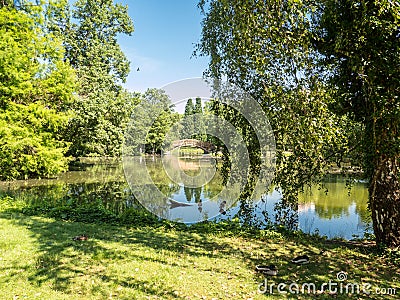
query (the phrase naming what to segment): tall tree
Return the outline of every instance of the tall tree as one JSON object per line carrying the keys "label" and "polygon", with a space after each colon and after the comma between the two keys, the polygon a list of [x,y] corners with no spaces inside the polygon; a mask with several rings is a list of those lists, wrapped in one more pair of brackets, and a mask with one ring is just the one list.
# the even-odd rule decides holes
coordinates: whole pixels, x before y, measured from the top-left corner
{"label": "tall tree", "polygon": [[175,137],[174,133],[170,132],[172,126],[179,121],[179,114],[173,111],[171,101],[164,91],[159,89],[151,88],[139,97],[140,103],[135,108],[130,122],[127,129],[125,146],[124,150],[124,154],[129,155],[137,155],[145,152],[154,154],[157,153],[161,153]]}
{"label": "tall tree", "polygon": [[196,98],[196,100],[193,112],[194,112],[194,122],[195,138],[199,140],[205,141],[206,139],[206,135],[205,120],[203,112],[202,102],[201,98]]}
{"label": "tall tree", "polygon": [[12,179],[19,178],[51,176],[67,169],[68,160],[64,155],[68,148],[68,144],[63,140],[61,133],[67,122],[69,117],[66,107],[72,100],[75,80],[74,72],[67,62],[63,61],[64,52],[60,40],[55,36],[47,33],[43,25],[44,15],[41,7],[31,7],[29,12],[18,11],[12,6],[4,7],[0,7],[0,142],[0,179]]}
{"label": "tall tree", "polygon": [[192,138],[195,133],[193,113],[194,115],[194,108],[193,101],[190,97],[187,102],[185,106],[184,117],[182,121],[181,138],[189,139]]}
{"label": "tall tree", "polygon": [[184,115],[192,115],[194,111],[193,99],[192,101],[191,97],[187,102],[185,106],[185,110]]}
{"label": "tall tree", "polygon": [[[334,161],[340,161],[347,151],[356,135],[352,124],[346,117],[338,116],[328,109],[333,99],[327,85],[317,76],[305,76],[315,74],[315,58],[318,54],[311,48],[309,17],[312,13],[313,7],[300,5],[295,1],[226,1],[212,0],[214,1],[201,1],[200,5],[204,8],[206,2],[210,5],[203,22],[202,38],[196,50],[200,55],[209,55],[211,59],[207,75],[213,78],[221,78],[225,75],[228,80],[240,87],[257,99],[267,115],[275,135],[277,166],[274,182],[276,187],[284,190],[283,199],[280,204],[277,222],[292,226],[297,222],[295,215],[290,215],[290,208],[297,210],[297,194],[305,185],[314,182],[319,183],[322,175]],[[247,121],[234,110],[216,101],[212,101],[213,111],[224,115],[244,136],[251,160],[252,173],[257,171],[259,146],[256,134]],[[346,125],[350,130],[345,130]]]}
{"label": "tall tree", "polygon": [[129,62],[117,42],[118,35],[123,34],[130,35],[133,31],[133,25],[127,11],[127,7],[120,4],[114,4],[112,0],[97,1],[93,0],[79,0],[74,3],[72,16],[67,2],[63,8],[52,13],[59,18],[53,25],[53,31],[62,32],[66,49],[66,58],[77,71],[79,83],[78,87],[78,97],[71,107],[75,112],[75,117],[71,121],[67,134],[73,144],[70,153],[75,156],[96,155],[119,155],[122,147],[124,126],[132,111],[133,105],[137,103],[136,99],[122,88],[121,83],[125,82],[129,72]]}
{"label": "tall tree", "polygon": [[196,114],[202,114],[203,112],[202,103],[201,98],[196,98],[195,101],[195,105],[193,111]]}
{"label": "tall tree", "polygon": [[400,246],[400,99],[400,7],[398,3],[390,1],[348,1],[324,1],[324,5],[319,26],[319,40],[315,42],[317,47],[324,56],[324,63],[333,66],[332,84],[337,87],[335,109],[339,113],[346,114],[356,121],[361,123],[365,129],[363,138],[364,166],[365,175],[369,180],[369,206],[371,210],[374,229],[377,242],[390,246]]}
{"label": "tall tree", "polygon": [[[353,165],[360,165],[360,158],[364,160],[364,171],[370,182],[370,204],[377,241],[391,246],[400,244],[399,181],[399,101],[399,7],[389,1],[297,1],[263,1],[259,0],[245,1],[204,0],[199,2],[204,14],[202,38],[197,48],[197,53],[211,56],[208,75],[218,79],[224,75],[232,82],[249,92],[258,100],[269,117],[277,142],[277,168],[275,184],[283,189],[285,198],[296,207],[297,193],[306,184],[319,181],[333,162],[340,163],[344,157],[351,157]],[[239,116],[231,118],[238,128],[242,128]],[[229,117],[236,115],[226,107],[222,113]]]}

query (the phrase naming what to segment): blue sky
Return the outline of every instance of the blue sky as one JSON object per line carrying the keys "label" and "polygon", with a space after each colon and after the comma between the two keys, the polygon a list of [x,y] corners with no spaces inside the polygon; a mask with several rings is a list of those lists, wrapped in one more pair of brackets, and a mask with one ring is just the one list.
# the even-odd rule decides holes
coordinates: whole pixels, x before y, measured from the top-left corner
{"label": "blue sky", "polygon": [[[123,51],[131,63],[131,71],[125,86],[128,90],[142,92],[151,87],[159,88],[173,81],[187,78],[200,77],[207,66],[208,59],[203,57],[199,58],[191,58],[194,48],[194,44],[199,41],[201,30],[201,16],[200,11],[197,7],[198,0],[140,0],[126,1],[115,1],[128,4],[130,16],[134,23],[135,30],[132,36],[120,36],[119,41]],[[140,72],[136,71],[139,66]]]}

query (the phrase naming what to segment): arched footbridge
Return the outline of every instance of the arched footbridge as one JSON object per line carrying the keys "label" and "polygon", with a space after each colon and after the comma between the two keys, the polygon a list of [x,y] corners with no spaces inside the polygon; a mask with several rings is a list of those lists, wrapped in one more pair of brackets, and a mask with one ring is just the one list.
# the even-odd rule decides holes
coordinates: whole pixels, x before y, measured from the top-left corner
{"label": "arched footbridge", "polygon": [[213,151],[217,148],[212,143],[208,142],[201,141],[196,139],[184,139],[180,140],[173,141],[169,148],[171,151],[177,148],[182,147],[188,147],[199,148],[203,150],[208,153]]}

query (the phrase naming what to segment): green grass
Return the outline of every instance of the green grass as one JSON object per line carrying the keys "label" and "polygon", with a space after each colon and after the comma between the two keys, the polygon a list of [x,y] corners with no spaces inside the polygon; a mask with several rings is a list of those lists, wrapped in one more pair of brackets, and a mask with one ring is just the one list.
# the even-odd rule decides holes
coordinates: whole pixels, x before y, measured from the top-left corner
{"label": "green grass", "polygon": [[[255,272],[254,267],[258,264],[275,264],[279,270],[278,276],[267,278],[268,284],[313,282],[318,286],[325,282],[336,281],[336,274],[340,271],[347,272],[348,282],[372,284],[374,294],[376,287],[396,288],[397,296],[367,295],[353,295],[358,299],[362,298],[369,299],[396,298],[400,292],[399,275],[400,271],[398,262],[392,256],[378,255],[372,246],[339,241],[330,241],[298,233],[280,233],[268,230],[256,231],[246,231],[233,222],[221,224],[205,224],[189,227],[166,223],[151,227],[143,226],[128,227],[101,223],[87,223],[67,221],[46,217],[24,215],[3,205],[0,209],[0,299],[281,299],[286,297],[276,292],[272,295],[257,293],[258,285],[264,281],[264,276]],[[306,252],[311,258],[309,265],[297,266],[289,262],[292,257]],[[349,295],[344,294],[330,295],[323,293],[317,299],[348,299]],[[89,236],[87,241],[74,241],[73,237],[82,234]],[[295,296],[301,299],[310,299],[314,297],[308,294]],[[327,251],[322,255],[317,254],[323,249]]]}

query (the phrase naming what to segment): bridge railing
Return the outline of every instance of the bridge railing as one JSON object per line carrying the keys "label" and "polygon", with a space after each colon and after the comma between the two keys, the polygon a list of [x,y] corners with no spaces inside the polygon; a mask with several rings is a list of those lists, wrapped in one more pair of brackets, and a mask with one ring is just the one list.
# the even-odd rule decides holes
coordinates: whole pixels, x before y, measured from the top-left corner
{"label": "bridge railing", "polygon": [[182,139],[184,140],[179,140],[175,141],[172,143],[170,148],[172,149],[180,147],[188,146],[201,148],[208,151],[215,149],[215,147],[212,143],[198,140],[196,139]]}

